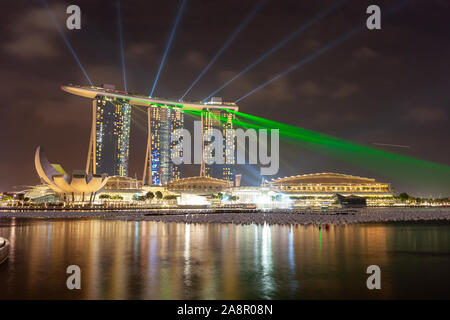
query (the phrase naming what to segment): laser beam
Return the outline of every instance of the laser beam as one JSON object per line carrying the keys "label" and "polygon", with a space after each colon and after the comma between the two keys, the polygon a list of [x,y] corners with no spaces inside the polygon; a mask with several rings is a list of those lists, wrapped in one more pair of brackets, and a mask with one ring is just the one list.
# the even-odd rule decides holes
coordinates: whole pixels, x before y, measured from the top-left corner
{"label": "laser beam", "polygon": [[78,65],[91,86],[93,86],[93,84],[86,71],[77,55],[75,51],[71,45],[67,37],[62,29],[58,23],[58,22],[54,14],[48,4],[46,0],[40,0],[42,4],[45,8],[57,30],[67,47],[72,54]]}
{"label": "laser beam", "polygon": [[[320,153],[379,173],[405,181],[411,181],[431,186],[439,184],[450,190],[450,166],[382,150],[329,135],[276,121],[224,108],[224,110],[234,113],[237,117],[231,121],[235,126],[249,129],[278,129],[282,139],[288,143]],[[172,104],[176,107],[182,109],[186,113],[194,116],[199,117],[202,111],[193,109],[181,104]],[[129,100],[141,101],[159,107],[169,108],[169,106],[159,104],[145,101],[135,98]],[[214,118],[224,122],[230,121],[228,117],[217,115],[210,115]],[[144,113],[145,111],[137,109]]]}
{"label": "laser beam", "polygon": [[304,32],[315,23],[322,19],[344,3],[347,0],[341,0],[333,3],[333,5],[329,7],[315,16],[293,32],[284,38],[268,51],[258,58],[253,62],[213,92],[208,96],[202,100],[203,102],[208,100],[217,93],[222,90],[231,83],[249,71],[254,67],[266,59],[285,45],[290,41],[300,35]]}
{"label": "laser beam", "polygon": [[[271,79],[260,85],[235,101],[236,103],[244,99],[250,95],[258,91],[263,88],[282,77],[288,74],[327,52],[329,50],[334,48],[338,46],[356,34],[360,32],[366,28],[366,24],[361,24],[345,34],[341,36],[319,50],[291,66]],[[408,0],[402,1],[396,5],[390,8],[382,17],[386,17],[398,10],[409,2]]]}
{"label": "laser beam", "polygon": [[[395,177],[404,181],[414,180],[418,183],[425,184],[434,185],[438,183],[450,190],[450,166],[395,153],[386,151],[318,132],[298,127],[256,116],[232,110],[227,110],[233,113],[242,120],[236,120],[232,122],[237,126],[246,128],[263,129],[278,129],[281,137],[288,142],[353,164],[362,167],[375,171],[383,175]],[[225,117],[222,121],[226,121]]]}
{"label": "laser beam", "polygon": [[234,40],[239,34],[251,21],[267,0],[260,0],[257,4],[241,23],[227,40],[224,44],[219,50],[213,58],[206,66],[186,91],[179,99],[180,102],[192,89],[196,84],[209,69],[231,44]]}
{"label": "laser beam", "polygon": [[339,45],[363,29],[361,26],[354,29],[335,40],[326,46],[322,48],[316,52],[301,60],[284,71],[280,73],[271,79],[260,85],[246,94],[235,100],[235,104],[236,103],[244,99],[250,95],[260,90],[282,77],[297,69],[311,61],[320,56],[329,50]]}
{"label": "laser beam", "polygon": [[168,52],[173,41],[174,36],[180,20],[184,8],[187,1],[188,0],[182,0],[182,1],[177,14],[174,25],[173,26],[163,55],[154,83],[150,94],[149,97],[152,98],[161,72],[168,54]]}
{"label": "laser beam", "polygon": [[124,90],[127,92],[126,71],[125,60],[124,53],[123,34],[121,17],[120,0],[116,0],[116,4],[117,18],[118,26],[119,38],[120,42],[121,56],[122,71]]}

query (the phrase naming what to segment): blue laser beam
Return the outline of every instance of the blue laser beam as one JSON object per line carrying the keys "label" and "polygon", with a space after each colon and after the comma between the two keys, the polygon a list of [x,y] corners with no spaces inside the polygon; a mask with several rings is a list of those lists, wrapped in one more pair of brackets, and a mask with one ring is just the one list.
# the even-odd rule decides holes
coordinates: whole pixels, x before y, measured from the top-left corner
{"label": "blue laser beam", "polygon": [[181,16],[187,0],[182,0],[182,1],[177,14],[174,25],[173,25],[170,36],[165,49],[159,68],[150,94],[149,97],[152,98],[161,72],[168,54],[168,52],[172,43],[177,27],[181,18]]}
{"label": "blue laser beam", "polygon": [[[296,63],[274,77],[252,90],[235,101],[237,103],[254,93],[260,90],[282,77],[297,69],[318,57],[322,55],[332,48],[336,47],[354,35],[360,32],[366,28],[366,24],[361,24],[342,36],[336,39],[330,43],[314,53]],[[390,8],[382,17],[386,17],[390,15],[398,10],[407,4],[410,0],[405,0]]]}
{"label": "blue laser beam", "polygon": [[121,54],[122,74],[123,78],[124,90],[127,92],[126,71],[125,59],[124,54],[123,33],[121,15],[120,0],[116,0],[116,4],[117,18],[119,35]]}
{"label": "blue laser beam", "polygon": [[186,91],[179,99],[180,102],[192,89],[196,84],[209,69],[231,44],[234,40],[245,27],[251,22],[263,5],[267,0],[260,0],[257,4],[241,23],[227,40],[212,59],[201,72],[191,85]]}
{"label": "blue laser beam", "polygon": [[266,59],[275,52],[277,51],[289,42],[304,32],[315,23],[322,19],[344,3],[347,0],[340,0],[335,2],[329,7],[315,16],[306,23],[284,38],[268,51],[258,58],[253,62],[213,92],[208,96],[201,101],[205,102],[206,101],[229,85],[231,83],[249,71],[254,67]]}
{"label": "blue laser beam", "polygon": [[93,86],[93,84],[86,71],[77,55],[75,51],[71,45],[67,37],[62,29],[58,23],[58,22],[54,14],[46,1],[47,0],[40,0],[42,4],[46,9],[52,21],[61,37],[72,54],[78,65],[86,78],[91,86]]}

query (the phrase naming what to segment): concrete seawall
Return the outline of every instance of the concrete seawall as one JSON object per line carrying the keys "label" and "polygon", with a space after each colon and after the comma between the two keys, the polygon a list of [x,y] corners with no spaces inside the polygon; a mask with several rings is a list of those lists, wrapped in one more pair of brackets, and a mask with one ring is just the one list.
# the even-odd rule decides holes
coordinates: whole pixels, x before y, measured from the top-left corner
{"label": "concrete seawall", "polygon": [[366,208],[367,209],[331,211],[283,210],[260,211],[256,210],[242,211],[232,211],[178,210],[133,211],[83,212],[0,212],[0,218],[26,218],[49,219],[97,219],[139,221],[151,221],[185,223],[205,223],[266,224],[273,224],[288,225],[292,224],[307,225],[327,224],[342,225],[360,223],[369,223],[431,221],[440,221],[444,223],[450,223],[450,208]]}

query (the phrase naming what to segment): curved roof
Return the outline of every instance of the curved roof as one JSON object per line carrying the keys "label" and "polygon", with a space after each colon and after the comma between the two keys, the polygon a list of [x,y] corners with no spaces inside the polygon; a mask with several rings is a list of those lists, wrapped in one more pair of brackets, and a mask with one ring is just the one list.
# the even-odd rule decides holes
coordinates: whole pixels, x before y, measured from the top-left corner
{"label": "curved roof", "polygon": [[229,181],[210,177],[200,176],[196,176],[192,177],[189,177],[177,180],[167,183],[166,187],[169,189],[178,190],[216,190],[225,188],[233,186],[231,181]]}
{"label": "curved roof", "polygon": [[139,191],[142,186],[142,181],[134,178],[122,176],[109,176],[108,181],[105,186],[105,189],[112,190],[116,190],[120,189],[122,191],[129,190],[127,191],[133,190],[137,192]]}
{"label": "curved roof", "polygon": [[356,176],[344,174],[334,173],[328,173],[320,173],[299,175],[295,176],[287,177],[276,179],[271,181],[270,184],[275,185],[287,185],[310,184],[380,184],[375,179]]}

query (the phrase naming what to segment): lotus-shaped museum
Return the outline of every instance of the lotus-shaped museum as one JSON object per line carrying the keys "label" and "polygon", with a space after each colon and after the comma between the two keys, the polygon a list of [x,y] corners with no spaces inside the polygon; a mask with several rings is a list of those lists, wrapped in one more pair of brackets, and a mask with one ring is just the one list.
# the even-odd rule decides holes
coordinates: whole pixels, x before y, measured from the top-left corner
{"label": "lotus-shaped museum", "polygon": [[107,174],[88,174],[80,170],[76,170],[70,175],[58,164],[52,164],[48,161],[40,146],[36,148],[35,159],[35,166],[38,174],[42,181],[58,194],[71,195],[73,200],[75,200],[75,196],[84,198],[86,196],[92,196],[103,189],[108,179]]}

